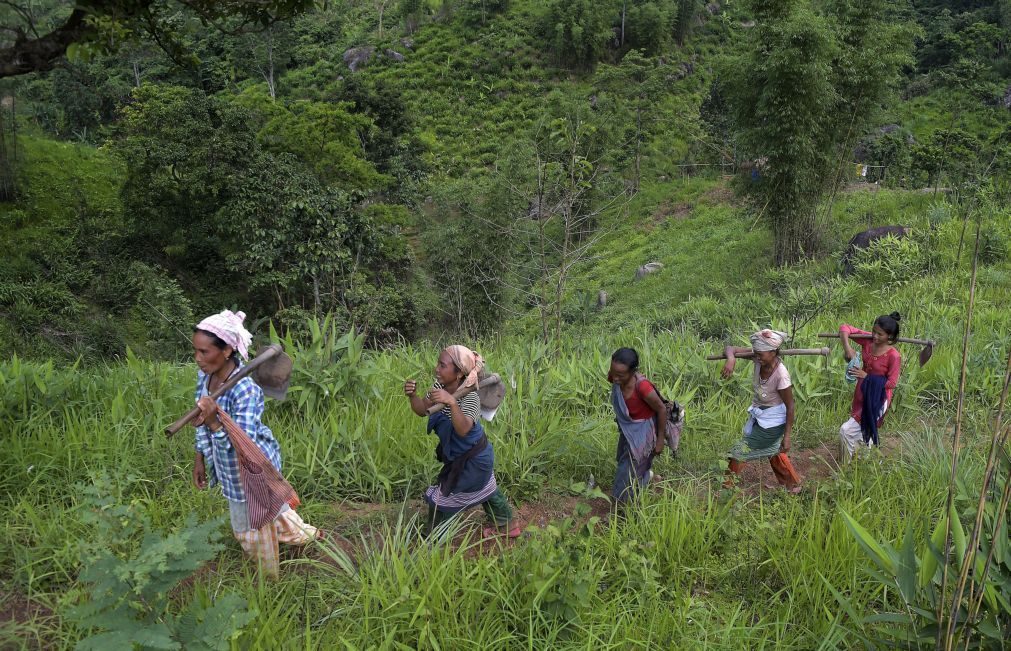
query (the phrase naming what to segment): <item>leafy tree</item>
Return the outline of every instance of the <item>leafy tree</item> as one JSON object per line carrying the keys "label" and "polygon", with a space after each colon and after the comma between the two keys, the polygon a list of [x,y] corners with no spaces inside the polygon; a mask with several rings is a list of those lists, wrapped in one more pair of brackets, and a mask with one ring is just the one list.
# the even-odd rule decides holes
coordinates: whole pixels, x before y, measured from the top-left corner
{"label": "leafy tree", "polygon": [[551,0],[546,6],[540,18],[540,28],[551,50],[560,61],[581,68],[590,68],[599,60],[614,37],[612,23],[616,14],[616,8],[614,0]]}
{"label": "leafy tree", "polygon": [[[127,175],[121,192],[130,235],[130,250],[139,257],[156,263],[184,277],[221,265],[220,231],[214,217],[231,196],[239,191],[233,180],[257,157],[258,147],[248,111],[223,99],[204,95],[201,91],[177,86],[145,85],[133,92],[133,103],[124,109],[120,137],[113,141],[114,148],[127,164]],[[190,288],[201,281],[190,277]]]}
{"label": "leafy tree", "polygon": [[886,0],[867,2],[836,0],[826,4],[826,14],[818,14],[807,0],[755,0],[752,4],[757,24],[744,53],[731,58],[720,77],[725,80],[741,144],[757,159],[762,159],[762,180],[751,189],[774,230],[776,264],[785,265],[811,254],[818,247],[818,229],[814,209],[825,190],[834,190],[841,178],[841,164],[878,107],[885,102],[911,47],[912,32],[890,18],[891,3]]}
{"label": "leafy tree", "polygon": [[799,260],[814,244],[814,206],[823,188],[826,154],[831,144],[823,128],[823,120],[836,105],[831,80],[831,65],[836,49],[827,19],[816,14],[803,0],[756,0],[753,4],[757,25],[752,31],[753,37],[746,51],[732,60],[721,76],[727,83],[730,99],[742,142],[755,156],[765,158],[761,182],[755,191],[774,232],[776,263],[782,265]]}
{"label": "leafy tree", "polygon": [[621,142],[628,145],[620,147],[619,151],[631,150],[633,172],[632,188],[637,191],[641,181],[642,161],[647,142],[658,124],[663,118],[662,100],[668,89],[664,73],[639,51],[631,50],[623,58],[619,65],[603,67],[598,74],[597,86],[610,93],[618,115],[614,118],[625,126]]}
{"label": "leafy tree", "polygon": [[339,185],[345,191],[373,189],[387,184],[389,179],[375,170],[374,166],[366,159],[363,142],[375,128],[372,119],[364,114],[350,112],[348,103],[307,101],[275,102],[261,93],[251,91],[243,94],[238,102],[257,113],[263,125],[257,135],[264,149],[276,153],[286,152],[295,155],[306,169],[312,170],[322,183]]}
{"label": "leafy tree", "polygon": [[290,24],[283,22],[274,22],[261,32],[241,34],[232,44],[231,58],[235,67],[249,77],[261,79],[266,85],[270,99],[276,99],[278,79],[290,65],[295,44],[295,35]]}
{"label": "leafy tree", "polygon": [[674,37],[679,46],[683,46],[690,33],[694,26],[696,18],[701,7],[701,0],[677,0],[677,12],[674,24]]}
{"label": "leafy tree", "polygon": [[646,1],[625,0],[622,5],[621,44],[640,50],[647,54],[654,54],[660,51],[670,38],[673,32],[674,22],[674,11],[678,5],[672,0]]}
{"label": "leafy tree", "polygon": [[55,2],[41,16],[32,0],[17,0],[3,4],[0,23],[10,28],[0,31],[0,78],[51,69],[66,54],[110,54],[145,34],[178,58],[183,49],[176,35],[176,15],[181,8],[199,17],[201,23],[229,33],[263,28],[275,21],[310,8],[313,4],[308,0],[233,0],[226,2],[211,0],[170,0],[164,3],[153,0],[86,0],[73,3]]}

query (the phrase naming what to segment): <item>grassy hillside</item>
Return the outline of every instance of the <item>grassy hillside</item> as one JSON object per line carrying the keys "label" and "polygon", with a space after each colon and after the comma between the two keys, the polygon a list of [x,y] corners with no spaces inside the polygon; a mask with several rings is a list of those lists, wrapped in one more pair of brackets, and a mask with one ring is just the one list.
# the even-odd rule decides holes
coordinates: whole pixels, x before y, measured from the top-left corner
{"label": "grassy hillside", "polygon": [[[285,555],[277,584],[257,578],[229,534],[226,505],[218,492],[192,488],[192,430],[165,439],[160,430],[191,404],[195,369],[164,343],[179,336],[149,305],[169,305],[183,324],[219,295],[187,296],[164,271],[134,261],[116,246],[125,221],[119,191],[126,170],[106,149],[66,144],[35,135],[23,137],[22,198],[0,208],[0,344],[6,354],[0,362],[0,614],[0,648],[69,648],[98,631],[75,625],[76,606],[98,596],[83,578],[98,550],[122,559],[106,579],[135,582],[114,596],[128,616],[106,619],[115,630],[150,633],[170,624],[205,633],[222,648],[471,649],[851,649],[914,630],[902,617],[932,610],[942,576],[929,545],[945,522],[970,532],[1010,348],[1011,214],[995,196],[851,180],[818,207],[822,247],[809,262],[782,270],[771,263],[772,236],[760,209],[742,200],[745,178],[681,165],[701,161],[699,113],[715,60],[744,28],[735,2],[718,14],[705,13],[686,47],[666,46],[662,70],[694,72],[672,81],[662,102],[666,120],[648,145],[642,184],[596,222],[598,240],[566,280],[560,340],[545,342],[536,306],[505,312],[490,334],[468,341],[508,383],[507,400],[487,430],[496,454],[496,476],[527,529],[515,543],[481,542],[477,513],[450,530],[449,540],[424,540],[418,533],[419,496],[438,471],[432,438],[401,396],[405,378],[427,381],[441,344],[460,337],[439,325],[428,338],[367,350],[360,338],[307,322],[305,339],[285,342],[296,363],[289,401],[269,402],[265,419],[281,442],[285,474],[300,494],[304,519],[331,532],[330,542]],[[482,21],[428,7],[424,24],[409,36],[389,21],[379,38],[374,5],[354,4],[343,23],[321,9],[316,60],[281,77],[282,101],[340,100],[344,49],[366,43],[405,54],[402,64],[380,55],[356,75],[393,88],[425,150],[426,175],[401,188],[415,214],[405,229],[420,261],[438,271],[439,257],[421,249],[424,234],[453,218],[468,224],[469,196],[443,211],[442,197],[485,187],[510,143],[543,118],[543,107],[561,97],[589,106],[606,69],[571,71],[555,62],[531,27],[539,2],[518,0]],[[837,433],[853,399],[837,342],[830,357],[788,358],[798,409],[791,457],[805,478],[799,497],[762,487],[771,477],[767,463],[752,463],[739,490],[721,490],[726,453],[739,438],[750,393],[748,370],[722,381],[718,364],[703,359],[766,325],[791,332],[799,348],[826,345],[816,335],[846,322],[869,329],[876,315],[901,311],[903,334],[937,341],[932,360],[920,368],[915,347],[902,346],[902,377],[882,432],[883,446],[848,467],[838,464]],[[617,435],[605,377],[611,352],[627,344],[639,349],[647,375],[688,410],[680,455],[655,464],[660,480],[620,518],[610,511]],[[939,85],[887,108],[880,116],[920,142],[953,125],[983,142],[998,133],[1007,113]],[[1011,610],[1011,557],[990,515],[982,538],[998,550],[984,624],[1005,637]],[[945,514],[976,225],[980,251],[968,353],[959,473],[952,510]],[[906,225],[913,234],[903,241],[884,241],[857,258],[853,275],[842,276],[840,259],[851,236],[867,227]],[[182,549],[206,554],[165,590],[143,593]],[[221,548],[194,539],[195,519],[220,534]],[[244,78],[213,91],[227,99],[260,82]],[[889,567],[861,531],[902,556]],[[193,612],[217,606],[235,611],[198,621]],[[664,266],[638,281],[634,272],[650,261]],[[261,321],[255,343],[267,343],[268,323]]]}
{"label": "grassy hillside", "polygon": [[[437,351],[430,344],[373,353],[351,368],[338,362],[347,352],[334,345],[295,353],[299,368],[317,368],[309,405],[270,403],[267,421],[283,442],[286,474],[302,495],[304,517],[345,535],[349,543],[306,552],[308,561],[290,561],[277,587],[260,585],[231,544],[176,597],[205,603],[216,593],[236,591],[260,612],[236,642],[241,646],[370,646],[458,648],[677,646],[681,648],[849,648],[862,626],[843,614],[832,590],[846,595],[859,613],[888,611],[897,599],[868,578],[864,554],[845,524],[844,512],[896,548],[910,534],[922,550],[944,496],[968,275],[967,256],[955,265],[960,220],[941,220],[924,193],[853,191],[840,196],[833,211],[854,230],[868,217],[924,228],[929,215],[939,224],[920,245],[919,272],[880,284],[888,271],[865,266],[846,291],[797,335],[799,345],[817,345],[813,332],[834,329],[842,320],[867,326],[876,314],[898,308],[906,314],[905,333],[937,339],[935,357],[922,369],[908,346],[895,406],[884,429],[885,451],[842,470],[835,465],[836,432],[848,409],[852,388],[842,382],[840,357],[789,359],[799,405],[793,457],[808,477],[800,498],[763,492],[753,485],[734,497],[719,492],[724,453],[737,438],[748,393],[746,372],[722,383],[717,365],[701,359],[728,339],[740,342],[755,323],[789,327],[784,318],[783,277],[754,254],[768,237],[731,203],[719,181],[694,181],[666,192],[693,206],[689,214],[642,199],[641,218],[622,220],[605,246],[616,254],[588,264],[573,283],[584,290],[606,287],[613,299],[603,311],[576,323],[558,358],[528,336],[508,335],[476,343],[490,365],[510,382],[509,398],[490,427],[500,483],[531,520],[547,505],[566,499],[551,527],[532,529],[505,550],[461,553],[451,546],[422,544],[408,522],[417,509],[416,496],[435,471],[430,438],[399,396],[403,377],[425,377]],[[5,625],[7,640],[42,640],[62,646],[82,635],[69,625],[63,605],[78,595],[76,553],[82,543],[110,544],[81,521],[91,504],[84,485],[150,516],[154,527],[176,528],[187,514],[221,518],[222,499],[189,488],[191,443],[186,432],[169,441],[156,432],[189,401],[192,368],[134,361],[82,373],[13,361],[0,366],[5,398],[2,422],[12,436],[3,463],[5,539],[0,565],[16,599],[32,603],[32,615]],[[615,433],[603,379],[610,350],[629,343],[640,349],[648,372],[665,392],[685,402],[689,417],[680,458],[656,466],[664,481],[623,519],[585,520],[604,507],[584,486],[591,476],[606,490],[613,474]],[[1004,256],[981,265],[970,360],[962,478],[967,491],[957,504],[969,504],[1001,379],[1009,320],[1005,300],[1011,266]],[[791,287],[817,287],[835,276],[833,259],[791,272]],[[665,270],[638,283],[630,277],[636,265],[655,258],[665,262]],[[1007,217],[986,213],[985,230],[1007,239]],[[350,575],[329,565],[346,554],[356,559]],[[475,533],[465,524],[465,548]]]}

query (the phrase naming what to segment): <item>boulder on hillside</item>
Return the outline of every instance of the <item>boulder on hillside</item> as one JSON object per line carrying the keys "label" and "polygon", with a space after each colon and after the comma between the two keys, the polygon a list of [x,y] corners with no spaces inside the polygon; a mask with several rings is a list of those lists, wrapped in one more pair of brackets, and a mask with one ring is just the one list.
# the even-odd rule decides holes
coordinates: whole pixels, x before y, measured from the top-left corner
{"label": "boulder on hillside", "polygon": [[638,280],[643,278],[648,275],[655,273],[663,269],[665,267],[661,262],[656,261],[650,262],[639,267],[635,273],[635,279]]}
{"label": "boulder on hillside", "polygon": [[405,37],[400,39],[400,42],[403,47],[409,50],[412,50],[414,46],[414,42],[413,39],[407,38]]}
{"label": "boulder on hillside", "polygon": [[361,46],[346,50],[343,54],[343,61],[353,73],[368,64],[375,54],[375,47],[371,46]]}
{"label": "boulder on hillside", "polygon": [[1008,86],[1003,95],[1001,102],[1001,106],[1006,109],[1011,109],[1011,86]]}
{"label": "boulder on hillside", "polygon": [[405,59],[404,55],[391,49],[386,49],[384,52],[387,57],[395,62],[399,63],[403,63]]}
{"label": "boulder on hillside", "polygon": [[900,225],[892,225],[868,229],[857,234],[850,240],[842,257],[842,262],[845,276],[854,272],[853,262],[857,251],[866,248],[875,241],[890,235],[900,239],[910,235],[908,228]]}

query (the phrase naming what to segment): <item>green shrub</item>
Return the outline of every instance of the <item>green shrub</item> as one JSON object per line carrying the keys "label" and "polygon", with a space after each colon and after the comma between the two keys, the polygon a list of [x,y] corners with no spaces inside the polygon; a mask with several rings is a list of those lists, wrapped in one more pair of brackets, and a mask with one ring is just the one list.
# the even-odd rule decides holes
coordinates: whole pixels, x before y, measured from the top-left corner
{"label": "green shrub", "polygon": [[154,529],[149,517],[135,504],[115,504],[110,478],[101,475],[89,486],[78,486],[87,495],[83,515],[93,537],[81,546],[81,571],[79,579],[87,592],[84,601],[65,610],[65,616],[87,635],[75,646],[78,650],[104,651],[111,648],[188,649],[227,650],[244,626],[256,616],[256,611],[247,609],[245,600],[232,592],[221,595],[207,602],[196,598],[179,611],[170,600],[171,592],[220,551],[221,519],[198,523],[193,515],[175,531],[161,532]]}
{"label": "green shrub", "polygon": [[856,276],[865,287],[885,288],[903,285],[915,280],[926,270],[927,261],[918,242],[912,238],[898,238],[890,235],[874,241],[868,247],[856,251],[853,264]]}

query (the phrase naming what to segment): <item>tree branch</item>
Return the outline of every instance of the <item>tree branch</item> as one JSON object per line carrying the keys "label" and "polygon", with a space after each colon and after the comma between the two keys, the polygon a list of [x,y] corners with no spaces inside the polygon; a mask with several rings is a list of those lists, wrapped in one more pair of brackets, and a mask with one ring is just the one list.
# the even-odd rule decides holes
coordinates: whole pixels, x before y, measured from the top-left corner
{"label": "tree branch", "polygon": [[35,72],[44,72],[52,69],[57,61],[64,57],[68,46],[73,43],[81,40],[93,33],[94,28],[86,23],[87,12],[76,7],[63,24],[40,38],[28,39],[22,33],[11,46],[0,49],[0,78],[8,77]]}

